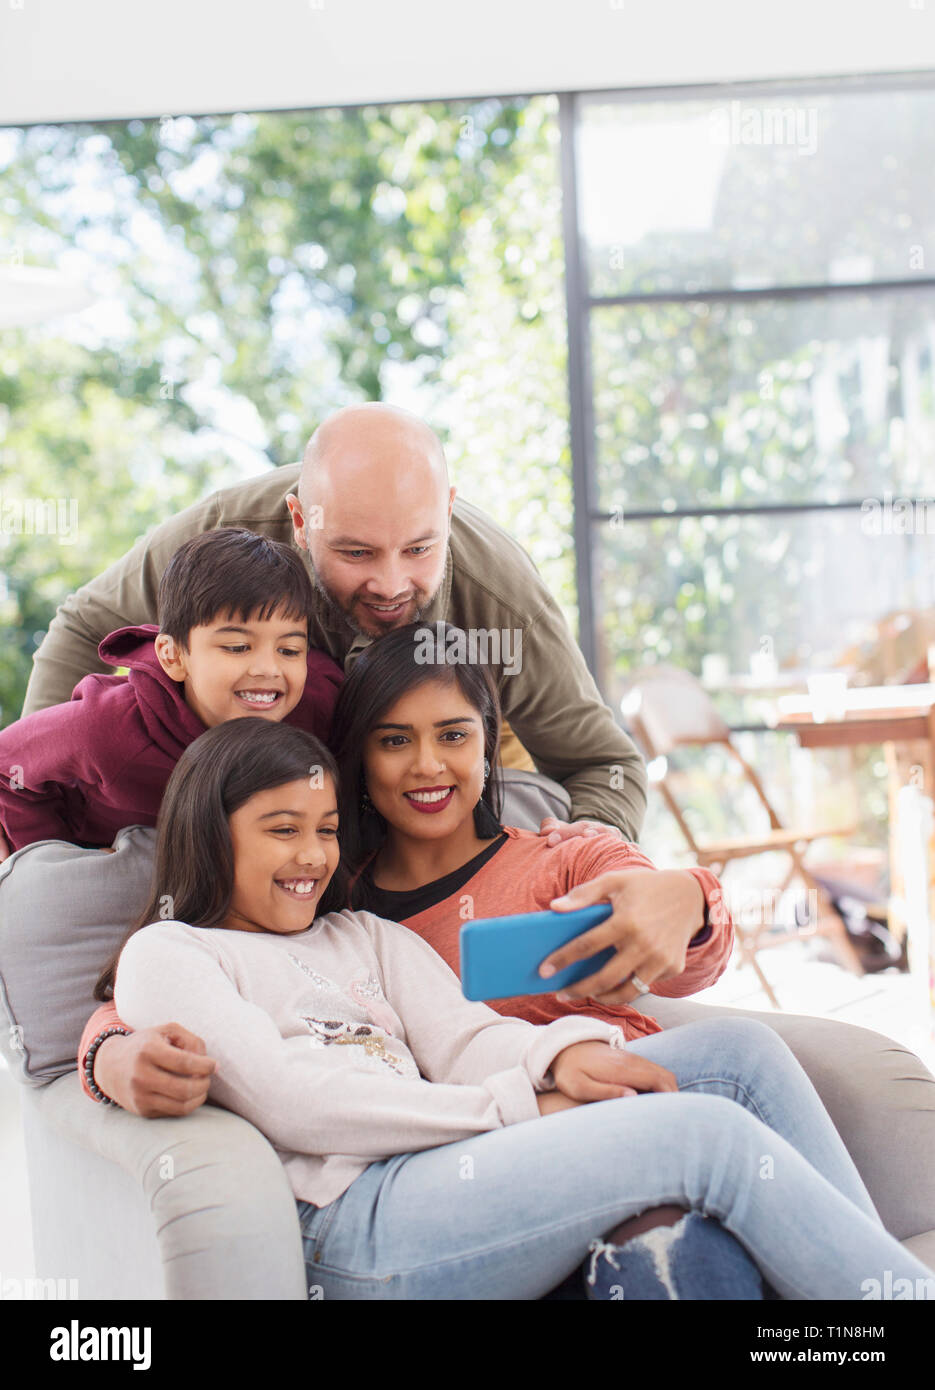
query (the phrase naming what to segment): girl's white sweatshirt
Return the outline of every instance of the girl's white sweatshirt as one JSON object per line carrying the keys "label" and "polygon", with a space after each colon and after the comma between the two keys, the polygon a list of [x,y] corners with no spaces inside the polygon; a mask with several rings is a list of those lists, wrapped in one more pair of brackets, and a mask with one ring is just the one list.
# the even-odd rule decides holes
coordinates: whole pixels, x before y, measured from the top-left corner
{"label": "girl's white sweatshirt", "polygon": [[506,1125],[539,1118],[535,1092],[554,1088],[549,1071],[556,1054],[574,1042],[599,1039],[621,1049],[626,1043],[620,1028],[576,1014],[539,1027],[464,999],[458,979],[435,951],[408,929],[365,912],[339,911],[317,919],[311,927],[295,935],[193,927],[178,921],[159,921],[133,934],[121,953],[114,996],[120,1016],[134,1030],[174,1021],[201,1037],[217,1065],[208,1098],[244,1116],[266,1135],[279,1152],[296,1196],[319,1206],[330,1204],[375,1160],[458,1141]]}

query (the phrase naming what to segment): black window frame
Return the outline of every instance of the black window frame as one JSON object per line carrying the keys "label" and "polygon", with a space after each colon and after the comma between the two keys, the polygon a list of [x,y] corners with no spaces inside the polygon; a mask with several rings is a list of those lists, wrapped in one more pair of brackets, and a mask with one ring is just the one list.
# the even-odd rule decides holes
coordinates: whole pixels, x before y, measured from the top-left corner
{"label": "black window frame", "polygon": [[[608,675],[600,669],[595,526],[612,520],[612,513],[597,506],[597,452],[594,413],[594,380],[591,356],[591,314],[596,309],[644,304],[724,302],[770,299],[801,299],[854,294],[884,296],[914,287],[935,289],[935,276],[912,276],[905,279],[851,283],[827,282],[766,288],[657,292],[602,296],[589,294],[578,202],[577,144],[582,104],[645,104],[656,101],[669,104],[702,100],[764,102],[780,99],[795,100],[808,96],[935,89],[935,71],[909,73],[767,80],[559,93],[560,163],[566,296],[569,421],[573,493],[575,568],[579,623],[578,642],[587,664],[604,697],[608,698]],[[627,509],[627,522],[802,512],[860,511],[869,498],[830,501],[771,503],[748,505]],[[762,724],[737,724],[734,730],[766,730]]]}

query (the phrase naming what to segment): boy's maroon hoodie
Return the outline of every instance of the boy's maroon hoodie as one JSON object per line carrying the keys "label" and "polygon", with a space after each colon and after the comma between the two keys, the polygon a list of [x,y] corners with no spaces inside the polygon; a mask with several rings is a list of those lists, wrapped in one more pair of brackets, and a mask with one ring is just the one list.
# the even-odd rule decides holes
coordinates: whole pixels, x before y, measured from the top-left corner
{"label": "boy's maroon hoodie", "polygon": [[[185,702],[181,686],[164,672],[153,651],[157,626],[148,624],[114,630],[98,646],[102,661],[129,669],[129,676],[92,674],[78,682],[70,702],[39,711],[0,731],[0,825],[13,849],[44,839],[60,839],[97,847],[110,846],[118,829],[135,824],[154,825],[169,776],[185,748],[207,728]],[[333,708],[344,672],[325,652],[309,650],[306,688],[298,705],[283,722],[307,730],[324,741],[329,737]]]}

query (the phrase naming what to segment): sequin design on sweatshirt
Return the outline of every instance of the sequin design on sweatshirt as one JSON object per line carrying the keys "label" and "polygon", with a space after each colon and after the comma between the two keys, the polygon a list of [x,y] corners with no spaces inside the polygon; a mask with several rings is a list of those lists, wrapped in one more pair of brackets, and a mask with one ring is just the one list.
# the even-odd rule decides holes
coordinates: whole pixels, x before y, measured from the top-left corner
{"label": "sequin design on sweatshirt", "polygon": [[364,980],[358,979],[351,982],[349,989],[350,995],[366,1012],[374,1023],[388,1036],[399,1035],[401,1023],[386,1000],[379,981],[372,972]]}
{"label": "sequin design on sweatshirt", "polygon": [[289,958],[306,976],[310,978],[319,989],[329,993],[340,993],[339,988],[333,981],[317,972],[309,965],[290,951]]}
{"label": "sequin design on sweatshirt", "polygon": [[319,1020],[306,1015],[301,1016],[309,1029],[313,1040],[318,1046],[353,1045],[362,1048],[363,1057],[378,1064],[385,1064],[400,1075],[418,1079],[418,1070],[409,1059],[397,1057],[386,1049],[384,1038],[378,1030],[366,1024],[355,1023],[344,1020]]}

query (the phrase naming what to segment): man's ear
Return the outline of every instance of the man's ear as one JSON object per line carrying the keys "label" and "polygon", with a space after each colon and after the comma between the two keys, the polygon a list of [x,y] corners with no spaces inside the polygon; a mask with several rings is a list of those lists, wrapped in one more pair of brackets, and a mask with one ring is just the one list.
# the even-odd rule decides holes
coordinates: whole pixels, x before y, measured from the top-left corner
{"label": "man's ear", "polygon": [[305,531],[305,520],[299,498],[294,494],[289,493],[286,497],[286,501],[292,520],[295,544],[303,550],[307,550]]}
{"label": "man's ear", "polygon": [[187,670],[183,655],[178,644],[169,634],[161,632],[155,638],[154,646],[155,654],[162,668],[171,679],[180,683],[186,679]]}

